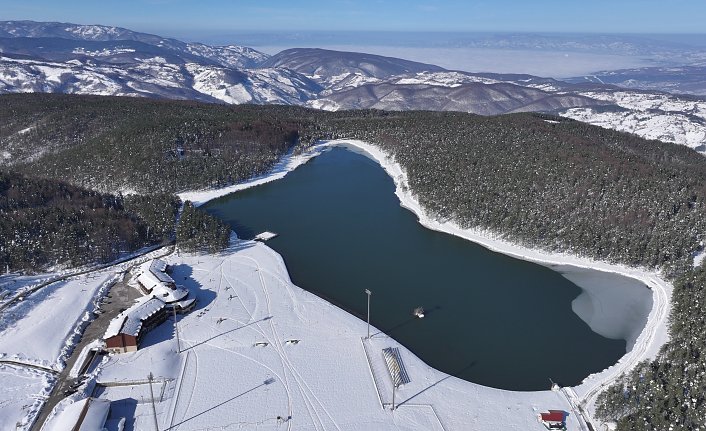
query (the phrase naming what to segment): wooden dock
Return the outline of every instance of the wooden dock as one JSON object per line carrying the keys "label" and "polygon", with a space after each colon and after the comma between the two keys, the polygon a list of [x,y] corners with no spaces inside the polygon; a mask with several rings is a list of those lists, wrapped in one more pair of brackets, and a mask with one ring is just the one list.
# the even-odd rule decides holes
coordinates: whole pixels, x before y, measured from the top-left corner
{"label": "wooden dock", "polygon": [[273,232],[267,231],[265,231],[255,236],[254,239],[256,241],[260,241],[264,242],[269,240],[278,236],[278,234]]}

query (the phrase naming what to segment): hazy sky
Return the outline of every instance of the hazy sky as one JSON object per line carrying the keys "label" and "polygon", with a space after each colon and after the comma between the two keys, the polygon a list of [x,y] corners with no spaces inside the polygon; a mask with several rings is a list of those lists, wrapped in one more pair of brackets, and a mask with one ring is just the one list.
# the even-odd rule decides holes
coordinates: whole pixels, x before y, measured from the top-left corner
{"label": "hazy sky", "polygon": [[637,33],[704,33],[706,26],[706,0],[476,0],[197,0],[123,0],[117,1],[75,0],[0,0],[0,20],[17,20],[21,19],[114,25],[138,30],[175,36],[212,32],[291,30],[330,30],[451,31],[477,31]]}

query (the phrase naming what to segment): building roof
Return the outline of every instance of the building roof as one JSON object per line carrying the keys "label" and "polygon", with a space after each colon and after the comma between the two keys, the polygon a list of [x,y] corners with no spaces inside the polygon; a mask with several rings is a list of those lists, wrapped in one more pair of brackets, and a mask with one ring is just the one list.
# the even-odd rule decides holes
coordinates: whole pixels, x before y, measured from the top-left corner
{"label": "building roof", "polygon": [[[180,285],[176,285],[175,281],[165,272],[167,265],[163,260],[155,259],[141,265],[139,273],[137,277],[137,281],[154,296],[159,298],[168,303],[185,299],[188,295],[188,290],[184,287]],[[174,290],[169,286],[175,286]]]}
{"label": "building roof", "polygon": [[48,431],[63,431],[75,429],[82,431],[91,431],[102,430],[108,415],[110,407],[110,400],[93,398],[89,397],[70,404],[48,422],[45,428]]}
{"label": "building roof", "polygon": [[164,283],[175,283],[173,279],[166,272],[167,265],[165,262],[158,259],[153,260],[145,263],[140,266],[138,277],[138,281],[146,288],[151,290],[156,285]]}
{"label": "building roof", "polygon": [[167,265],[165,262],[159,259],[153,259],[149,266],[149,272],[153,275],[160,281],[168,283],[170,282],[174,284],[174,280],[166,273]]}
{"label": "building roof", "polygon": [[120,334],[124,334],[138,337],[142,326],[142,322],[156,313],[165,307],[165,302],[157,298],[153,298],[141,301],[124,311],[111,321],[104,336],[104,340]]}
{"label": "building roof", "polygon": [[189,293],[187,289],[183,285],[178,285],[173,289],[164,284],[160,284],[152,288],[151,295],[162,300],[167,303],[172,303],[176,301],[180,301],[186,299]]}
{"label": "building roof", "polygon": [[564,411],[556,410],[551,410],[547,413],[541,413],[541,420],[547,422],[563,422],[565,418],[565,413]]}

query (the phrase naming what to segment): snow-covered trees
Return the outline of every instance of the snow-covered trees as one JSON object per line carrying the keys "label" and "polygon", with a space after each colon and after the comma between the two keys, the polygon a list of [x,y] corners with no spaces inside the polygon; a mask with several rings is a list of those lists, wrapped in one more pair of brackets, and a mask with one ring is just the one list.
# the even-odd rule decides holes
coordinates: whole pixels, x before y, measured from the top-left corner
{"label": "snow-covered trees", "polygon": [[131,205],[126,206],[123,197],[96,192],[53,180],[28,178],[20,174],[0,171],[0,265],[3,269],[35,271],[54,265],[73,266],[89,263],[106,262],[117,258],[121,253],[133,251],[142,246],[158,243],[169,238],[173,228],[178,201],[175,196],[159,196],[130,199]]}
{"label": "snow-covered trees", "polygon": [[225,248],[229,242],[231,231],[230,226],[218,219],[194,207],[190,201],[186,201],[176,230],[177,241],[177,245],[181,248],[187,251],[200,250],[214,252]]}
{"label": "snow-covered trees", "polygon": [[617,422],[619,430],[659,431],[666,430],[703,430],[706,423],[706,338],[706,318],[703,311],[706,300],[706,269],[698,268],[681,277],[674,283],[673,304],[670,327],[670,340],[654,361],[642,363],[599,396],[597,403],[597,412],[602,420]]}
{"label": "snow-covered trees", "polygon": [[334,136],[358,138],[379,144],[406,169],[411,188],[425,208],[440,219],[452,219],[463,226],[483,228],[528,246],[583,255],[619,263],[660,268],[677,275],[691,264],[691,256],[706,233],[706,159],[684,147],[653,141],[568,120],[552,117],[552,123],[535,114],[519,114],[496,117],[484,117],[454,113],[414,112],[373,114],[350,112],[331,114],[323,129]]}
{"label": "snow-covered trees", "polygon": [[[41,171],[45,176],[64,180],[76,185],[111,193],[126,192],[148,194],[222,185],[239,181],[264,172],[297,142],[299,124],[285,108],[242,106],[234,107],[183,102],[169,102],[144,99],[47,94],[0,95],[3,108],[0,113],[0,164],[11,165],[13,170],[34,174]],[[302,108],[291,108],[303,112]]]}

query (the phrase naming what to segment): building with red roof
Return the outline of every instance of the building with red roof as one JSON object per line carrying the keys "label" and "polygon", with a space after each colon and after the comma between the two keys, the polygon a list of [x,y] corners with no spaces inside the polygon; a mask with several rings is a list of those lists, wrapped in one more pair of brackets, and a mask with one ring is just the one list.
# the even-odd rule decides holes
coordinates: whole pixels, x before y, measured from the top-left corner
{"label": "building with red roof", "polygon": [[565,429],[565,423],[566,413],[562,410],[550,410],[546,413],[540,413],[540,421],[544,424],[547,429],[552,430],[561,430]]}

